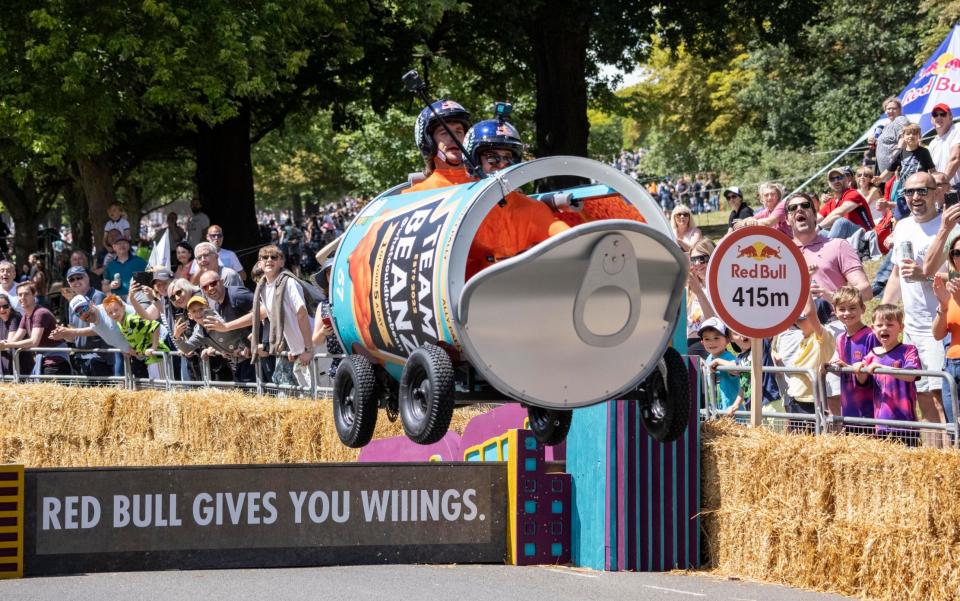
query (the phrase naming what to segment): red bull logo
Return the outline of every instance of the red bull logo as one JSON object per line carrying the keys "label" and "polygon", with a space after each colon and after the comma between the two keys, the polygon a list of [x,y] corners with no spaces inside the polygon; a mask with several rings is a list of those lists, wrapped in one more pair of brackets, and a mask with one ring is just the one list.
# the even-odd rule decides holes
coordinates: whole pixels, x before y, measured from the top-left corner
{"label": "red bull logo", "polygon": [[954,56],[950,51],[939,55],[920,71],[913,81],[914,86],[905,91],[901,100],[903,105],[907,105],[922,97],[927,95],[934,91],[960,93],[960,83],[953,81],[955,74],[960,72],[960,57]]}
{"label": "red bull logo", "polygon": [[749,258],[757,261],[761,261],[772,258],[781,259],[781,247],[774,248],[761,242],[757,242],[751,245],[745,247],[737,246],[737,258]]}
{"label": "red bull logo", "polygon": [[[730,277],[737,278],[785,279],[787,275],[787,266],[783,264],[773,267],[761,263],[748,268],[736,263],[730,265]],[[761,242],[756,242],[751,245],[737,247],[736,259],[750,259],[759,263],[769,259],[782,259],[782,248],[778,246],[774,247]]]}

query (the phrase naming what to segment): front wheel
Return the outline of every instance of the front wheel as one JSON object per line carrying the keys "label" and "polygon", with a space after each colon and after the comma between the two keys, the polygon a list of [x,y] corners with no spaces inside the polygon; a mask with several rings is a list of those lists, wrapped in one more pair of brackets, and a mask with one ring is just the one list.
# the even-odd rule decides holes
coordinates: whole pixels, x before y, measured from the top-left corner
{"label": "front wheel", "polygon": [[565,440],[571,425],[573,412],[568,410],[549,409],[530,405],[527,409],[530,428],[539,442],[551,446],[559,444]]}
{"label": "front wheel", "polygon": [[363,356],[354,354],[343,359],[339,365],[335,374],[333,385],[334,419],[337,433],[343,444],[352,448],[359,448],[364,446],[371,440],[376,423],[378,407],[376,375],[370,362]]}
{"label": "front wheel", "polygon": [[681,437],[687,426],[689,410],[689,386],[687,366],[680,354],[674,348],[667,348],[657,366],[641,385],[640,409],[642,422],[650,436],[661,442],[671,442]]}
{"label": "front wheel", "polygon": [[429,344],[412,351],[403,370],[399,388],[399,411],[404,430],[409,439],[419,444],[427,445],[439,441],[446,433],[450,423],[454,407],[454,369],[450,358],[443,349],[435,345]]}

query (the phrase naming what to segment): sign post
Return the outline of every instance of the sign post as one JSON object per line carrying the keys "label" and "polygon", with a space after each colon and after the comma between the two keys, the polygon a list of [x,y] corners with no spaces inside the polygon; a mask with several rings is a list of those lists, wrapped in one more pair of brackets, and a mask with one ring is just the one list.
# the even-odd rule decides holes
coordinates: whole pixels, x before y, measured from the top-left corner
{"label": "sign post", "polygon": [[763,226],[752,226],[737,230],[722,240],[712,255],[708,268],[708,280],[711,299],[718,315],[729,328],[753,339],[751,347],[751,425],[759,426],[761,422],[762,396],[762,341],[785,330],[802,312],[811,285],[805,261],[800,251],[791,239],[777,229]]}

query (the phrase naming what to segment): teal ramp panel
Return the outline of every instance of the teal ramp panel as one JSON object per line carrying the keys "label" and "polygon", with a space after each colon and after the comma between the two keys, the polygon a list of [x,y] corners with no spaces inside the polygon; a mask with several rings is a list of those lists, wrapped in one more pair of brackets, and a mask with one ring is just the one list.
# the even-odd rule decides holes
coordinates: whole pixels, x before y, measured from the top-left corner
{"label": "teal ramp panel", "polygon": [[[566,468],[573,480],[571,558],[574,565],[600,570],[606,569],[608,565],[611,535],[615,533],[615,524],[610,524],[610,514],[607,504],[614,495],[610,495],[609,462],[616,454],[610,452],[611,432],[609,421],[611,403],[605,402],[593,406],[575,410],[567,440]],[[616,551],[615,542],[612,551]]]}

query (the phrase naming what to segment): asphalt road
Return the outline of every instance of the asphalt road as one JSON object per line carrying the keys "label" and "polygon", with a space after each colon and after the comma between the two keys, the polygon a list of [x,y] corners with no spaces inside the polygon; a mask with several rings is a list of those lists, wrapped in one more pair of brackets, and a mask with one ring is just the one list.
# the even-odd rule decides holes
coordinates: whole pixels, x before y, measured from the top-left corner
{"label": "asphalt road", "polygon": [[7,601],[91,601],[148,599],[152,601],[214,599],[271,601],[290,600],[368,600],[465,601],[477,599],[512,601],[616,600],[675,601],[713,600],[718,601],[800,601],[843,600],[847,597],[803,591],[779,586],[682,574],[599,572],[561,567],[519,567],[492,565],[456,565],[450,566],[392,565],[319,568],[113,573],[0,581],[0,599]]}

